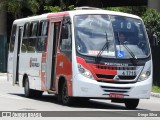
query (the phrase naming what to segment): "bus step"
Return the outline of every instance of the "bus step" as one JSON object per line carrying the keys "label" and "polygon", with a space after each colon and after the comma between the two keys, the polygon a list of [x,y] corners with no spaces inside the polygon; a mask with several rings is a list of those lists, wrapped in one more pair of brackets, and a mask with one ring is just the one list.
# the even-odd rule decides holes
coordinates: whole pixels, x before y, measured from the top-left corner
{"label": "bus step", "polygon": [[48,94],[56,94],[56,91],[52,90],[48,90],[48,92],[47,90]]}

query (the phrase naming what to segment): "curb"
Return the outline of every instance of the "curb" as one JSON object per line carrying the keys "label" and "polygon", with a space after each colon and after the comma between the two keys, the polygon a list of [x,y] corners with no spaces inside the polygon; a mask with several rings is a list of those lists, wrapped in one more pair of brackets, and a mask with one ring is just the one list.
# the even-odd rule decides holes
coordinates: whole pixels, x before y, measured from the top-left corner
{"label": "curb", "polygon": [[155,93],[151,92],[151,96],[154,97],[160,98],[160,93]]}

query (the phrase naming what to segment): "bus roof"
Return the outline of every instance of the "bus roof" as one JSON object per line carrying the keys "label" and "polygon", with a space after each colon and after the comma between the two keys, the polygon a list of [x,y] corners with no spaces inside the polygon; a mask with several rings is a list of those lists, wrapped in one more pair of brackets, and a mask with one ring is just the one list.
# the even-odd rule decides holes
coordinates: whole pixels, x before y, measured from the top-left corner
{"label": "bus roof", "polygon": [[89,10],[84,9],[86,10],[81,10],[82,9],[78,10],[68,11],[60,12],[52,13],[48,13],[40,15],[34,16],[29,17],[15,20],[14,23],[14,24],[19,23],[21,23],[29,21],[43,20],[59,16],[63,16],[70,15],[72,17],[76,15],[89,14],[104,14],[113,15],[117,15],[121,16],[130,17],[138,19],[142,19],[141,18],[135,15],[121,12],[118,12],[106,10],[99,9],[91,10],[87,9]]}
{"label": "bus roof", "polygon": [[86,14],[104,14],[113,15],[117,15],[121,16],[130,17],[138,19],[142,19],[141,18],[135,15],[121,12],[113,11],[98,9],[94,10],[79,10],[69,11],[69,12],[72,16]]}

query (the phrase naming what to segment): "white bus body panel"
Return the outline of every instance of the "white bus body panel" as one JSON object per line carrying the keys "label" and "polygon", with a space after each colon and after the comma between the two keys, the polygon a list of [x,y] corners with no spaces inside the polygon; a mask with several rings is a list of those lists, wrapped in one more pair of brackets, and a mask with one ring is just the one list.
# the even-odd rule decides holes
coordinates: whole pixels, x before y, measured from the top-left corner
{"label": "white bus body panel", "polygon": [[[20,81],[19,85],[21,86],[23,85],[22,81],[23,83],[23,76],[26,74],[28,76],[30,87],[31,89],[40,90],[41,90],[41,76],[40,78],[41,74],[40,75],[41,71],[41,65],[42,53],[38,53],[34,52],[36,53],[22,53],[20,54],[19,63],[19,83]],[[36,63],[36,67],[35,65]]]}
{"label": "white bus body panel", "polygon": [[8,75],[7,73],[7,79],[8,81],[13,83],[13,59],[14,53],[10,53],[8,56],[8,62],[7,71]]}

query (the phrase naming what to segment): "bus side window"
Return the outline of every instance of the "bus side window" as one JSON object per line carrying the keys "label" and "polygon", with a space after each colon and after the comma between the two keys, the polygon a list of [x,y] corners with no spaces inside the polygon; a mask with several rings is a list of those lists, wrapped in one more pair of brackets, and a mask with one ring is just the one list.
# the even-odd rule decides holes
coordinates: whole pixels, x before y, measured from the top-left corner
{"label": "bus side window", "polygon": [[47,21],[41,21],[40,23],[38,35],[37,46],[36,47],[37,51],[42,52],[44,52],[46,49],[46,44],[48,32],[48,28],[49,22]]}
{"label": "bus side window", "polygon": [[25,22],[23,34],[23,38],[21,48],[21,52],[27,52],[28,42],[29,33],[30,27],[30,23],[27,22],[26,24]]}
{"label": "bus side window", "polygon": [[30,30],[30,23],[25,23],[24,28],[23,36],[25,37],[29,37],[29,36],[30,32],[29,34]]}
{"label": "bus side window", "polygon": [[30,32],[29,30],[30,35],[28,39],[28,43],[27,50],[29,52],[35,52],[36,44],[37,38],[38,28],[39,22],[32,22],[30,26]]}
{"label": "bus side window", "polygon": [[10,40],[9,51],[12,52],[14,51],[14,46],[16,37],[16,33],[17,25],[13,25],[12,30],[11,36]]}
{"label": "bus side window", "polygon": [[31,32],[30,30],[31,36],[32,37],[37,36],[38,30],[38,24],[39,26],[38,22],[34,22],[32,23],[31,24],[31,30],[30,28]]}
{"label": "bus side window", "polygon": [[72,50],[71,39],[71,27],[69,23],[66,23],[68,24],[64,24],[62,27],[61,34],[60,49],[62,51],[71,51]]}

